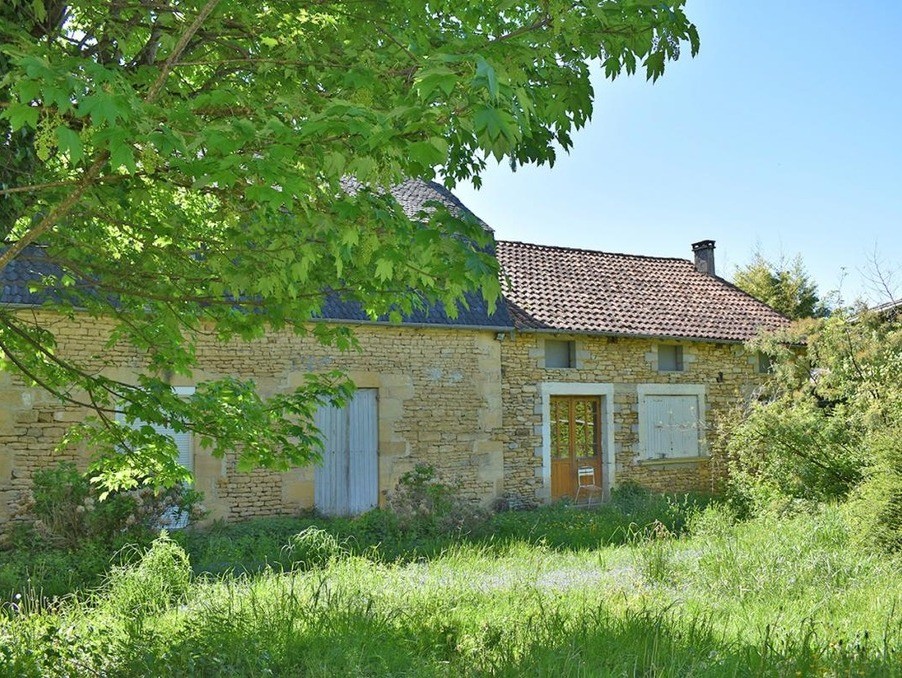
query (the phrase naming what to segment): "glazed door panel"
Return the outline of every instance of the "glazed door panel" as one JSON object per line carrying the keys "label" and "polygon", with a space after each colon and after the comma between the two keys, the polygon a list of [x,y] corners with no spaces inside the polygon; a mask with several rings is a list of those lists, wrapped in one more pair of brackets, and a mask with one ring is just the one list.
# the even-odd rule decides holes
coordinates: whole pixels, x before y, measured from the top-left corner
{"label": "glazed door panel", "polygon": [[551,462],[551,494],[553,500],[565,497],[574,497],[578,486],[578,469],[591,467],[594,471],[594,484],[601,487],[601,434],[600,425],[601,402],[599,397],[591,396],[552,396],[550,402]]}

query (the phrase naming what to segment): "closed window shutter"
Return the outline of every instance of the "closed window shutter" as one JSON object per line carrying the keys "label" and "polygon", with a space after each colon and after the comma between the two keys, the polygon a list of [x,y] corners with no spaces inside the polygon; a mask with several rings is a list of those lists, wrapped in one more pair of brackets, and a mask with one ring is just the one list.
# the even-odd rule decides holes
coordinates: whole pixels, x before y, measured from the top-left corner
{"label": "closed window shutter", "polygon": [[[157,433],[170,437],[177,447],[177,459],[178,463],[193,473],[194,469],[194,458],[192,446],[192,437],[190,432],[177,432],[172,428],[139,420],[135,420],[132,428],[140,428],[144,426],[149,426]],[[169,529],[179,529],[187,526],[189,518],[188,514],[171,508],[162,515],[159,527]],[[121,413],[117,413],[116,420],[121,422],[125,421]]]}
{"label": "closed window shutter", "polygon": [[347,501],[347,457],[344,452],[347,448],[346,410],[329,406],[323,406],[318,409],[315,418],[315,423],[321,434],[323,443],[322,464],[316,468],[314,492],[316,505],[319,510],[328,515],[335,514]]}
{"label": "closed window shutter", "polygon": [[670,447],[671,443],[669,428],[669,417],[664,396],[648,396],[646,400],[646,408],[647,420],[646,425],[647,433],[646,456],[650,458],[658,457],[665,453]]}
{"label": "closed window shutter", "polygon": [[658,395],[646,396],[645,403],[646,423],[645,421],[646,445],[645,455],[648,459],[661,458],[695,456],[699,455],[698,397],[694,395]]}
{"label": "closed window shutter", "polygon": [[348,509],[351,514],[361,513],[376,506],[378,495],[378,471],[377,464],[378,430],[376,389],[361,389],[356,392],[355,397],[348,407],[349,443],[349,476]]}

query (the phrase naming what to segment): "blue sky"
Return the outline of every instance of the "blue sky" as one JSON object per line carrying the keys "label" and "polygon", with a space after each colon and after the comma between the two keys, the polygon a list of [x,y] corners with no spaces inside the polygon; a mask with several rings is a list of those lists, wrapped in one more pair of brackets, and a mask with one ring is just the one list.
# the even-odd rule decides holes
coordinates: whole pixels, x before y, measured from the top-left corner
{"label": "blue sky", "polygon": [[651,255],[690,257],[690,243],[703,239],[715,239],[718,274],[731,278],[736,266],[748,262],[757,247],[769,259],[800,254],[822,293],[839,289],[847,302],[859,297],[886,301],[865,278],[876,252],[884,270],[896,272],[896,296],[902,296],[902,72],[899,56],[902,4],[897,0],[869,0],[862,2],[788,0],[688,0],[687,12],[701,34],[701,52],[694,60],[687,53],[654,85],[637,76],[609,81],[595,77],[596,108],[591,124],[577,134],[570,155],[561,154],[554,167],[508,169],[491,161],[481,191],[462,184],[454,192],[504,239]]}

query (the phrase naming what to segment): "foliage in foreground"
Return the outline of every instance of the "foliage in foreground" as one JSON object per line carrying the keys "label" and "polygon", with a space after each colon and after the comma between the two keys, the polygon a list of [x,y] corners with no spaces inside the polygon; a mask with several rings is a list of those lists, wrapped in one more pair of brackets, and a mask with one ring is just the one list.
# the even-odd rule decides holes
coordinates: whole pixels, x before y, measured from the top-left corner
{"label": "foliage in foreground", "polygon": [[190,521],[202,518],[204,514],[200,493],[183,485],[155,491],[149,487],[127,491],[108,493],[91,482],[88,474],[80,473],[72,462],[65,462],[53,467],[39,470],[34,473],[30,494],[24,503],[17,508],[19,542],[30,542],[33,548],[42,544],[63,549],[76,549],[90,542],[111,543],[144,542],[167,522],[177,522],[184,516]]}
{"label": "foliage in foreground", "polygon": [[[589,61],[601,61],[607,77],[639,71],[656,80],[685,47],[698,51],[699,34],[684,12],[685,0],[501,3],[494,2],[306,1],[181,0],[173,3],[109,3],[92,0],[4,0],[0,8],[0,272],[15,264],[21,273],[37,267],[47,307],[110,331],[96,340],[106,348],[87,359],[57,351],[57,326],[45,316],[0,309],[0,369],[8,369],[51,393],[92,410],[95,417],[76,429],[100,451],[95,472],[112,488],[129,488],[143,478],[168,486],[185,479],[172,440],[148,427],[121,426],[114,416],[196,435],[218,455],[237,451],[239,465],[282,469],[316,460],[315,399],[335,396],[333,380],[316,375],[295,391],[264,398],[250,379],[229,378],[200,382],[193,397],[178,399],[170,387],[172,373],[189,376],[197,366],[198,341],[258,340],[266,331],[286,330],[313,337],[338,350],[352,346],[348,328],[309,327],[335,293],[371,317],[400,315],[439,302],[452,316],[481,292],[490,305],[501,291],[496,262],[487,249],[490,236],[478,220],[438,202],[408,215],[387,189],[408,178],[478,181],[488,156],[518,164],[551,164],[593,114]],[[142,372],[135,381],[109,378],[106,368],[121,367],[121,354],[142,356]]]}
{"label": "foliage in foreground", "polygon": [[775,370],[759,400],[727,428],[725,446],[731,461],[731,487],[735,500],[749,511],[765,511],[801,502],[850,501],[850,510],[859,517],[862,540],[890,549],[902,547],[902,389],[902,324],[874,314],[839,310],[829,318],[796,326],[787,336],[765,337],[757,346],[772,355]]}
{"label": "foliage in foreground", "polygon": [[[452,546],[467,543],[500,549],[512,541],[525,541],[564,552],[630,542],[656,523],[678,535],[684,529],[692,513],[709,500],[700,496],[662,497],[632,486],[616,489],[611,502],[590,510],[575,510],[563,503],[528,511],[511,511],[474,518],[472,510],[453,501],[441,483],[422,484],[416,479],[411,487],[402,486],[392,499],[410,508],[408,514],[378,509],[354,518],[269,518],[234,524],[214,524],[211,528],[180,531],[171,535],[188,553],[195,573],[254,573],[270,568],[278,570],[304,569],[327,562],[333,555],[350,553],[379,563],[406,562],[434,558]],[[130,531],[107,538],[86,539],[73,546],[34,542],[32,533],[21,535],[8,551],[0,551],[0,596],[8,600],[17,593],[30,592],[35,598],[47,600],[76,591],[88,591],[102,582],[112,564],[128,563],[151,542],[148,531]],[[422,503],[436,493],[445,505],[439,511],[425,510]]]}
{"label": "foliage in foreground", "polygon": [[[902,582],[898,563],[856,548],[840,512],[834,509],[784,520],[760,519],[739,525],[719,509],[702,512],[692,521],[692,536],[676,539],[661,532],[624,546],[561,553],[540,544],[511,543],[496,551],[484,545],[450,548],[431,561],[383,564],[340,552],[311,570],[281,574],[272,570],[253,576],[201,577],[184,589],[184,555],[168,538],[157,541],[142,561],[122,571],[97,595],[70,600],[51,611],[30,608],[25,600],[0,623],[0,672],[20,676],[96,673],[106,675],[262,674],[345,675],[642,675],[671,676],[900,675]],[[120,600],[125,594],[146,613],[123,617]]]}

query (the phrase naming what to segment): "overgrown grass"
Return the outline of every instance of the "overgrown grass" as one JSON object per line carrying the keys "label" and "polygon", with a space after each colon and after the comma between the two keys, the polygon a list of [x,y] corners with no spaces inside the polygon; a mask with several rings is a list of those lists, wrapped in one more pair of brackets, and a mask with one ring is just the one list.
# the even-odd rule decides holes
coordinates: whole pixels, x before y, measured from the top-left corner
{"label": "overgrown grass", "polygon": [[191,556],[196,572],[216,573],[226,571],[254,572],[269,567],[289,566],[283,547],[295,533],[313,527],[324,529],[347,547],[350,553],[383,563],[416,561],[435,557],[450,547],[463,543],[501,548],[510,541],[540,544],[559,550],[581,550],[628,542],[653,525],[662,524],[676,534],[684,529],[691,515],[709,502],[711,498],[701,495],[666,496],[653,494],[635,487],[627,487],[615,492],[611,502],[588,509],[577,509],[564,502],[527,511],[510,511],[494,514],[465,532],[440,533],[419,531],[416,527],[403,524],[389,511],[375,510],[357,518],[306,518],[300,519],[278,518],[260,520],[242,524],[221,524],[204,531],[183,533],[175,536]]}
{"label": "overgrown grass", "polygon": [[[268,567],[257,573],[186,576],[186,564],[177,544],[161,540],[143,560],[117,572],[103,588],[46,610],[25,598],[0,621],[0,670],[7,675],[499,675],[795,676],[825,675],[902,676],[902,562],[860,549],[850,537],[845,516],[836,507],[788,518],[764,518],[736,525],[723,510],[714,508],[695,514],[682,537],[672,536],[680,527],[659,522],[649,529],[594,533],[587,512],[555,507],[544,512],[497,516],[502,528],[496,538],[446,546],[429,558],[365,558],[342,537],[315,529],[297,537],[287,552],[306,559],[302,568]],[[569,514],[582,537],[568,537],[556,520]],[[250,539],[250,525],[240,534],[224,530],[234,547]],[[275,540],[275,522],[269,522],[269,539]]]}
{"label": "overgrown grass", "polygon": [[[354,554],[384,563],[413,561],[432,558],[458,543],[487,544],[496,549],[511,540],[543,544],[556,549],[587,549],[609,544],[623,544],[657,521],[678,534],[685,526],[691,514],[711,500],[701,495],[661,496],[628,485],[615,491],[612,501],[587,511],[559,503],[529,511],[512,511],[494,514],[463,532],[439,532],[416,523],[406,523],[389,511],[376,510],[355,518],[326,518],[319,516],[262,519],[236,524],[216,524],[209,528],[175,532],[172,536],[188,553],[195,573],[248,573],[293,567],[296,560],[285,547],[295,534],[313,528],[325,530]],[[37,545],[26,535],[13,550],[0,551],[0,600],[25,590],[51,598],[99,586],[113,562],[120,562],[135,552],[124,542],[91,541],[69,550]],[[135,545],[146,548],[149,539]]]}

